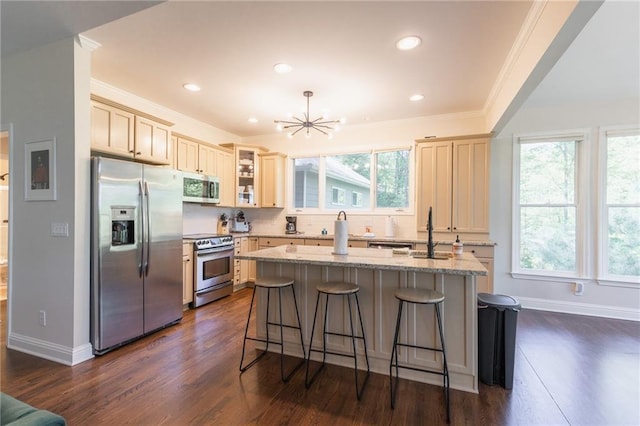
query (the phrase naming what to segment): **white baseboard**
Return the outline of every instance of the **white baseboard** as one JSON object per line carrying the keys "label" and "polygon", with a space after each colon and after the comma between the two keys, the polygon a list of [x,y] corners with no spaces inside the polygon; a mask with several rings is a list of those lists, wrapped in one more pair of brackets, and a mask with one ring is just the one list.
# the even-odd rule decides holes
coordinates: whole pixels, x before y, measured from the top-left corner
{"label": "white baseboard", "polygon": [[85,361],[94,357],[91,344],[88,343],[76,348],[72,348],[45,341],[13,333],[9,335],[7,346],[8,348],[49,360],[68,366],[72,366]]}
{"label": "white baseboard", "polygon": [[521,304],[523,308],[573,314],[635,321],[640,321],[640,311],[629,308],[623,308],[599,305],[583,303],[569,302],[561,302],[535,298],[518,297],[518,300]]}

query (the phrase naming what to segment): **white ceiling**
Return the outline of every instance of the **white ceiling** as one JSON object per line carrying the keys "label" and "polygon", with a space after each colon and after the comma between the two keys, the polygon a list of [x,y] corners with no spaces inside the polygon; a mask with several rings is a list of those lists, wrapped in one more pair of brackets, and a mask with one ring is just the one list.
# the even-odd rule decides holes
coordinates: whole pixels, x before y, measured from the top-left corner
{"label": "white ceiling", "polygon": [[[302,91],[314,91],[310,106],[312,120],[328,109],[333,119],[345,117],[350,124],[423,116],[478,111],[482,109],[531,5],[530,1],[409,2],[195,2],[171,1],[83,33],[103,46],[93,52],[92,73],[94,78],[243,137],[275,132],[274,119],[285,119],[290,112],[298,116],[307,104]],[[424,43],[414,51],[403,52],[394,48],[397,39],[410,34],[420,35]],[[279,62],[289,63],[294,69],[289,75],[277,75],[272,66]],[[181,88],[188,81],[202,86],[202,91],[194,94]],[[424,93],[425,99],[418,103],[407,100],[414,93]],[[257,117],[258,124],[248,124],[248,117]]]}
{"label": "white ceiling", "polygon": [[[499,72],[531,6],[531,1],[320,2],[172,1],[165,3],[142,1],[0,1],[2,56],[80,33],[103,45],[93,52],[92,75],[99,80],[238,135],[249,136],[274,132],[273,119],[284,119],[289,111],[298,115],[305,106],[304,89],[316,92],[311,101],[311,119],[329,109],[334,118],[346,117],[349,124],[434,115],[482,111]],[[528,100],[528,106],[624,95],[638,97],[640,81],[640,43],[639,2],[606,1]],[[399,52],[394,46],[397,39],[410,33],[422,36],[423,44],[412,52]],[[295,69],[288,75],[276,75],[271,67],[278,62],[289,62]],[[197,82],[204,90],[194,94],[181,89],[184,82]],[[416,103],[408,102],[409,95],[423,92],[426,100]],[[250,115],[260,119],[258,124],[247,123]]]}

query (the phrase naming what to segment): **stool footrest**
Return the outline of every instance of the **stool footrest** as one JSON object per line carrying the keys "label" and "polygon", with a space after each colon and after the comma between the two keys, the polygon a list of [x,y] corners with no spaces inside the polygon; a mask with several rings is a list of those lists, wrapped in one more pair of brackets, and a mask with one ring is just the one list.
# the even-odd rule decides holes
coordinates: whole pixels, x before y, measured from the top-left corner
{"label": "stool footrest", "polygon": [[329,354],[339,356],[354,358],[357,355],[348,353],[341,352],[337,352],[326,350],[328,351],[324,351],[321,349],[311,349],[311,348],[307,350],[309,353],[312,352],[327,354]]}
{"label": "stool footrest", "polygon": [[415,371],[423,372],[433,374],[444,376],[447,372],[440,370],[434,370],[416,367],[406,365],[396,364],[391,364],[391,367],[401,368],[405,369],[409,369]]}
{"label": "stool footrest", "polygon": [[300,327],[294,325],[290,325],[277,323],[271,322],[267,322],[267,325],[281,326],[283,327],[295,329],[300,330]]}
{"label": "stool footrest", "polygon": [[408,344],[400,343],[396,343],[396,346],[400,346],[413,348],[427,350],[439,352],[444,352],[443,349],[439,348],[422,346]]}
{"label": "stool footrest", "polygon": [[340,333],[334,332],[325,331],[324,334],[336,336],[346,337],[350,338],[363,339],[365,338],[361,336],[352,336],[349,334]]}

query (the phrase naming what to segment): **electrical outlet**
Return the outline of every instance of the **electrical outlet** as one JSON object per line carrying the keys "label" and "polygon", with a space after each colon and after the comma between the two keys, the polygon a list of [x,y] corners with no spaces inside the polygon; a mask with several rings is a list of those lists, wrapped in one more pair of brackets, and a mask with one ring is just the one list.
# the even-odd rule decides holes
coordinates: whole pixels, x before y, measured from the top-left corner
{"label": "electrical outlet", "polygon": [[39,322],[40,326],[46,326],[46,311],[42,310],[40,311],[39,312]]}
{"label": "electrical outlet", "polygon": [[583,295],[584,291],[584,284],[581,282],[575,282],[574,285],[574,295],[579,296]]}

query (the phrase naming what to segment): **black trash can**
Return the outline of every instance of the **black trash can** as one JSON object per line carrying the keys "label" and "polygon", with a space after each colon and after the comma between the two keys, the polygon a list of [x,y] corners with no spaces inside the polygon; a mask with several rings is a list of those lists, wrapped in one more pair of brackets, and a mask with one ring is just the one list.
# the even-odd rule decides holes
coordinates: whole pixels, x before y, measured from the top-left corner
{"label": "black trash can", "polygon": [[478,309],[478,372],[480,381],[488,385],[499,384],[506,389],[513,389],[513,378],[517,321],[517,316],[521,306],[517,300],[511,296],[480,293],[477,295]]}

